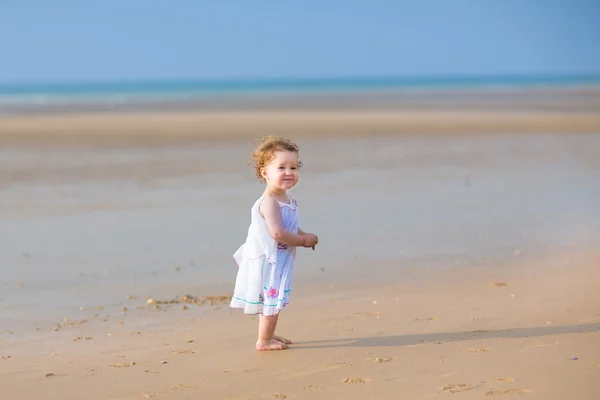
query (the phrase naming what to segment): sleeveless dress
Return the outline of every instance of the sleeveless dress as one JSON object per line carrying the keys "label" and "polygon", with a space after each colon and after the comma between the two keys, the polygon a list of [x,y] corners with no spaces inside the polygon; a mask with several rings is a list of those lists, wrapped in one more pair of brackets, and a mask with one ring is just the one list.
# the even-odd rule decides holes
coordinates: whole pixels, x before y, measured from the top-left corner
{"label": "sleeveless dress", "polygon": [[[243,309],[245,314],[262,314],[266,316],[278,314],[289,302],[292,285],[292,276],[296,247],[282,244],[274,240],[268,231],[266,221],[259,211],[259,207],[264,196],[256,201],[251,210],[251,222],[245,243],[237,250],[233,256],[239,268],[235,284],[234,292],[230,307]],[[297,235],[298,230],[298,209],[296,201],[288,195],[290,204],[279,202],[283,225],[288,230]]]}

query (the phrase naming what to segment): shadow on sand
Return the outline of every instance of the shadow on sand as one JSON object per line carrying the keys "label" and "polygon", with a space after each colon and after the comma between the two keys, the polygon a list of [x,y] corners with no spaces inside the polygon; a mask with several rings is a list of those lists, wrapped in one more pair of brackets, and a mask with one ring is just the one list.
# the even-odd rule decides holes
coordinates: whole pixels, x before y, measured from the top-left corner
{"label": "shadow on sand", "polygon": [[600,332],[600,323],[558,326],[548,326],[492,330],[481,330],[461,332],[449,332],[403,335],[374,336],[368,337],[346,338],[300,342],[296,342],[294,347],[306,349],[311,348],[359,347],[398,347],[422,344],[427,343],[443,343],[479,339],[491,339],[496,338],[513,339],[575,333]]}

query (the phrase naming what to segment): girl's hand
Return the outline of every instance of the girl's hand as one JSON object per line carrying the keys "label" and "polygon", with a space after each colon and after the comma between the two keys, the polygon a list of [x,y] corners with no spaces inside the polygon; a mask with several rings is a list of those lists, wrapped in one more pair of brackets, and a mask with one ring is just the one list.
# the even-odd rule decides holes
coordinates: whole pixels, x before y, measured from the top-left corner
{"label": "girl's hand", "polygon": [[311,248],[314,250],[316,245],[318,244],[318,239],[317,235],[310,233],[304,233],[304,247]]}

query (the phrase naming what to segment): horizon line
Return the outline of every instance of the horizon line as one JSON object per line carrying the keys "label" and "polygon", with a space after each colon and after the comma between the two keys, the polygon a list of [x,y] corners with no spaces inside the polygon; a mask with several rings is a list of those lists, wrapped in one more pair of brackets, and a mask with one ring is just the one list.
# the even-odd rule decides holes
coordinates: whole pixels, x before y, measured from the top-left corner
{"label": "horizon line", "polygon": [[82,86],[125,85],[134,86],[148,84],[180,84],[184,83],[216,86],[227,84],[274,84],[307,83],[340,83],[365,82],[382,83],[401,82],[412,83],[419,81],[425,81],[429,82],[436,81],[469,80],[476,81],[481,80],[498,81],[521,80],[554,81],[562,79],[585,81],[591,81],[600,80],[600,72],[596,73],[522,73],[490,74],[486,73],[468,74],[455,74],[391,75],[355,75],[325,76],[289,76],[267,77],[243,77],[197,78],[187,77],[183,78],[167,77],[146,78],[140,79],[133,78],[107,79],[88,79],[67,81],[63,80],[37,80],[13,82],[0,81],[0,89],[7,88],[21,88],[45,86],[51,88]]}

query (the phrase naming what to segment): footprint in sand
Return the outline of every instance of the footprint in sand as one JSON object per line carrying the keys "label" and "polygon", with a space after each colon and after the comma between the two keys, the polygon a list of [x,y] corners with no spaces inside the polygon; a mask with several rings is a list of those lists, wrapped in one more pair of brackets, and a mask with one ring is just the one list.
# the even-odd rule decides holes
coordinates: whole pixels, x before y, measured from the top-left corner
{"label": "footprint in sand", "polygon": [[502,391],[496,390],[490,391],[486,393],[486,396],[497,396],[512,395],[516,395],[520,394],[529,393],[531,392],[531,390],[525,389],[509,389],[507,390],[500,390]]}
{"label": "footprint in sand", "polygon": [[496,379],[496,382],[515,382],[515,379],[511,377],[503,377]]}
{"label": "footprint in sand", "polygon": [[274,393],[271,397],[274,399],[286,399],[287,397],[287,395],[282,393]]}
{"label": "footprint in sand", "polygon": [[315,385],[311,385],[305,386],[303,388],[307,391],[316,391],[325,389],[326,387],[322,385],[318,385],[319,384]]}
{"label": "footprint in sand", "polygon": [[441,390],[442,392],[451,393],[456,393],[471,390],[475,387],[474,386],[469,384],[450,384],[442,387]]}
{"label": "footprint in sand", "polygon": [[366,383],[370,380],[358,377],[354,377],[352,378],[344,378],[340,380],[340,383],[361,384]]}

